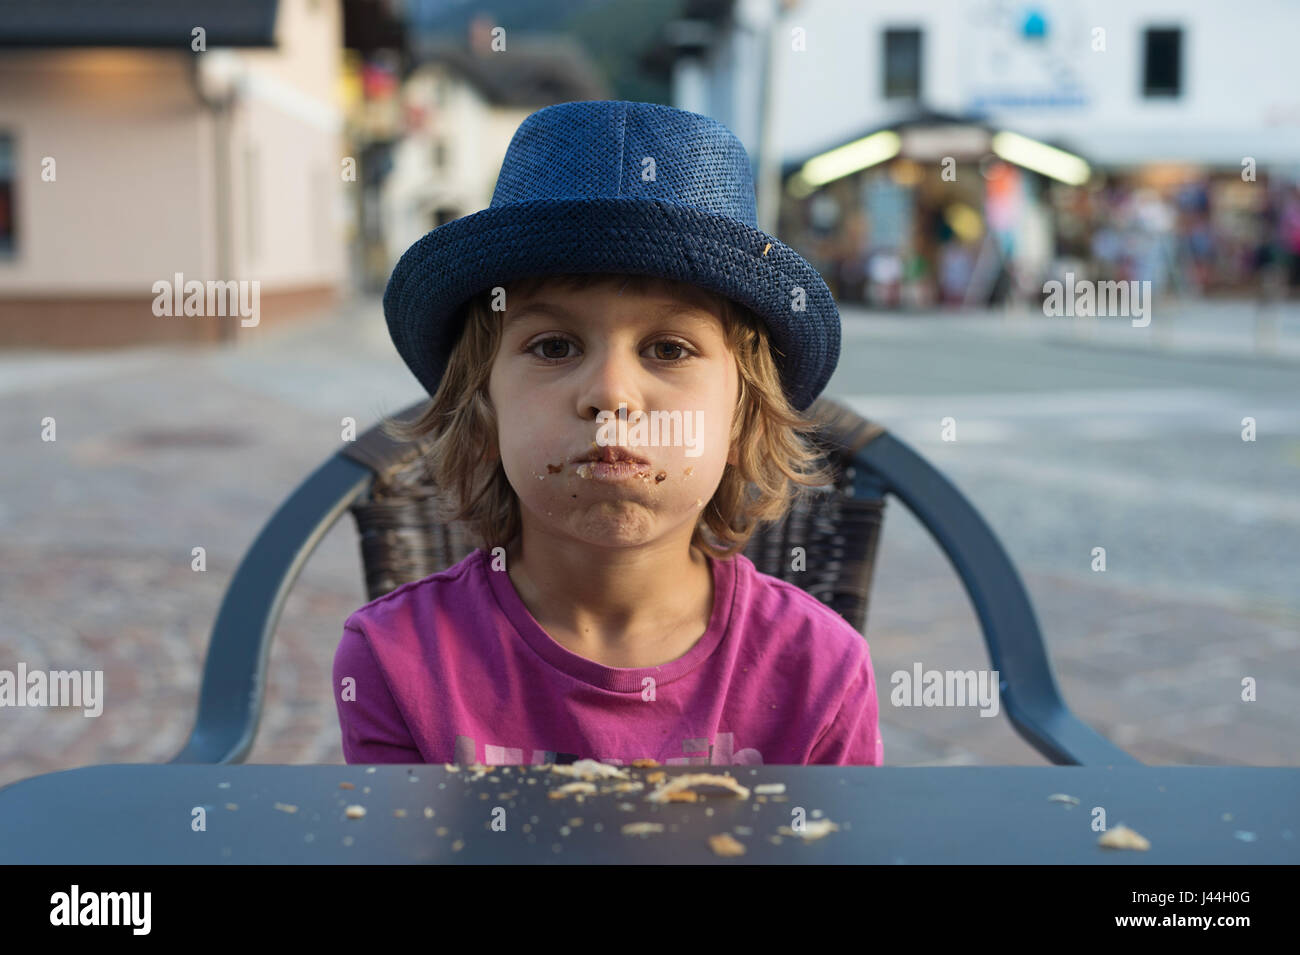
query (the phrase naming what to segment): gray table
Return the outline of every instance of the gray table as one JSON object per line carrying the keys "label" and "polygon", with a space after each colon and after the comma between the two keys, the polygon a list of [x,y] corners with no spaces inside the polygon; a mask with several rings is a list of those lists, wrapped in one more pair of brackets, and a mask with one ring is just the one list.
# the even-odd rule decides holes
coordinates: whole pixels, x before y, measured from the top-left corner
{"label": "gray table", "polygon": [[[551,799],[547,792],[573,780],[532,767],[497,767],[477,781],[439,765],[232,765],[100,765],[35,777],[0,788],[0,864],[491,863],[886,863],[1243,864],[1300,862],[1300,769],[1166,766],[1109,768],[1059,767],[664,767],[666,773],[729,772],[743,785],[784,782],[785,800],[706,794],[696,803],[650,804],[643,792]],[[1097,806],[1105,808],[1107,826],[1127,825],[1151,841],[1149,851],[1101,849],[1089,822]],[[779,827],[791,825],[795,806],[811,821],[827,817],[841,827],[815,842],[788,835],[773,843]],[[738,858],[720,858],[709,849],[707,836],[729,831],[748,851]],[[646,836],[622,834],[623,824],[658,821],[664,831]],[[206,831],[192,831],[196,806],[206,812]],[[490,828],[497,807],[504,811],[505,831]],[[1078,806],[1047,799],[1056,792],[1079,798]],[[347,818],[346,805],[364,805],[364,818]],[[639,780],[655,770],[628,769]]]}

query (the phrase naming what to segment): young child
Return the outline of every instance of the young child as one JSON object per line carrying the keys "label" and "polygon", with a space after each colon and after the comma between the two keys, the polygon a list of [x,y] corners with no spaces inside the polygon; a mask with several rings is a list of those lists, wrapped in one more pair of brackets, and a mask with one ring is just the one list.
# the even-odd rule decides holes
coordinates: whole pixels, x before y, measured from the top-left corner
{"label": "young child", "polygon": [[592,758],[613,764],[882,764],[877,691],[867,643],[843,618],[804,590],[760,572],[741,551],[758,523],[781,518],[793,496],[831,482],[798,432],[812,429],[802,414],[823,389],[839,358],[839,315],[827,287],[806,260],[757,228],[749,160],[740,142],[722,124],[693,113],[643,102],[585,101],[547,107],[527,117],[511,141],[489,208],[431,231],[401,258],[384,297],[385,314],[395,345],[433,400],[422,418],[388,433],[425,443],[447,518],[468,522],[482,545],[459,563],[366,604],[346,620],[333,671],[345,759],[350,763],[540,764]]}

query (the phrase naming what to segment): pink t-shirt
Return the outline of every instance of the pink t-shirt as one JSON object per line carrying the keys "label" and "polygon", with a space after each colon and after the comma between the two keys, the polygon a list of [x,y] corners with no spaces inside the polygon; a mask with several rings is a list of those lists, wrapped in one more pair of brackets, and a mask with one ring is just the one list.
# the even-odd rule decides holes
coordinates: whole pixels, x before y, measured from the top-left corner
{"label": "pink t-shirt", "polygon": [[878,725],[877,688],[866,640],[832,609],[796,586],[760,572],[744,554],[709,562],[715,581],[714,604],[707,631],[685,655],[657,667],[611,668],[573,653],[552,639],[530,614],[505,570],[491,570],[491,555],[480,548],[459,563],[366,604],[347,619],[332,671],[347,763],[542,764],[590,758],[620,766],[645,757],[663,764],[736,765],[777,764],[882,765],[883,747]]}

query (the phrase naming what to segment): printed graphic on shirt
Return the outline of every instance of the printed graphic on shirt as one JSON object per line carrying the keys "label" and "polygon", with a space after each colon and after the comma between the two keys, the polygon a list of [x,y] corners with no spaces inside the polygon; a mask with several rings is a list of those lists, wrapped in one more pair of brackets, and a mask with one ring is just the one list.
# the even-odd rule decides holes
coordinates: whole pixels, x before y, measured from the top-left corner
{"label": "printed graphic on shirt", "polygon": [[[529,758],[524,757],[525,748],[494,744],[483,744],[481,751],[473,736],[456,735],[454,764],[467,765],[477,762],[483,765],[513,765],[570,764],[587,757],[612,765],[622,765],[638,758],[659,759],[654,753],[627,757],[593,754],[578,754],[532,748]],[[688,738],[681,741],[683,756],[669,757],[660,761],[667,765],[763,765],[761,752],[753,748],[734,750],[734,733],[719,733],[712,743],[707,737]]]}

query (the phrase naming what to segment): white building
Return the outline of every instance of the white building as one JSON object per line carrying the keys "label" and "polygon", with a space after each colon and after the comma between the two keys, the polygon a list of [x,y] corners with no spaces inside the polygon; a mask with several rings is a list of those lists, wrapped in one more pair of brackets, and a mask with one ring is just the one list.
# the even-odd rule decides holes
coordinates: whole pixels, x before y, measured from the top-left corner
{"label": "white building", "polygon": [[1287,0],[1229,3],[1218,0],[830,0],[686,0],[684,19],[671,33],[681,52],[673,69],[673,104],[712,116],[736,132],[754,156],[759,154],[765,88],[772,90],[769,108],[778,161],[786,162],[841,143],[869,128],[887,126],[919,109],[970,117],[1056,143],[1106,168],[1165,161],[1235,167],[1248,155],[1262,166],[1295,174],[1300,160],[1300,62],[1294,46],[1300,35],[1300,4]]}
{"label": "white building", "polygon": [[493,30],[497,27],[489,15],[474,17],[464,37],[444,37],[419,45],[414,52],[419,63],[403,81],[401,93],[405,129],[392,148],[392,169],[382,184],[382,221],[389,269],[411,244],[431,229],[489,206],[504,155],[521,122],[538,109],[559,102],[608,99],[612,93],[578,42],[567,36],[513,36],[501,49],[493,48]]}
{"label": "white building", "polygon": [[[1223,263],[1206,281],[1238,289],[1249,275],[1242,265],[1267,229],[1264,207],[1285,183],[1300,180],[1300,64],[1293,48],[1300,33],[1300,4],[1284,0],[1239,4],[1201,0],[684,0],[681,19],[669,25],[652,61],[670,72],[674,105],[716,118],[738,134],[754,161],[760,226],[804,245],[805,253],[850,296],[869,274],[873,286],[907,285],[906,270],[913,267],[920,302],[943,267],[947,243],[939,216],[979,250],[971,301],[983,301],[1006,264],[1026,294],[1045,271],[1089,257],[1092,224],[1122,220],[1072,187],[1092,192],[1109,181],[1155,196],[1155,231],[1171,236],[1173,202],[1203,189]],[[1161,261],[1146,257],[1140,268],[1183,282],[1190,265],[1176,243],[1161,238]],[[983,182],[996,159],[1016,167],[996,190]],[[962,165],[961,175],[939,182],[946,163]]]}

